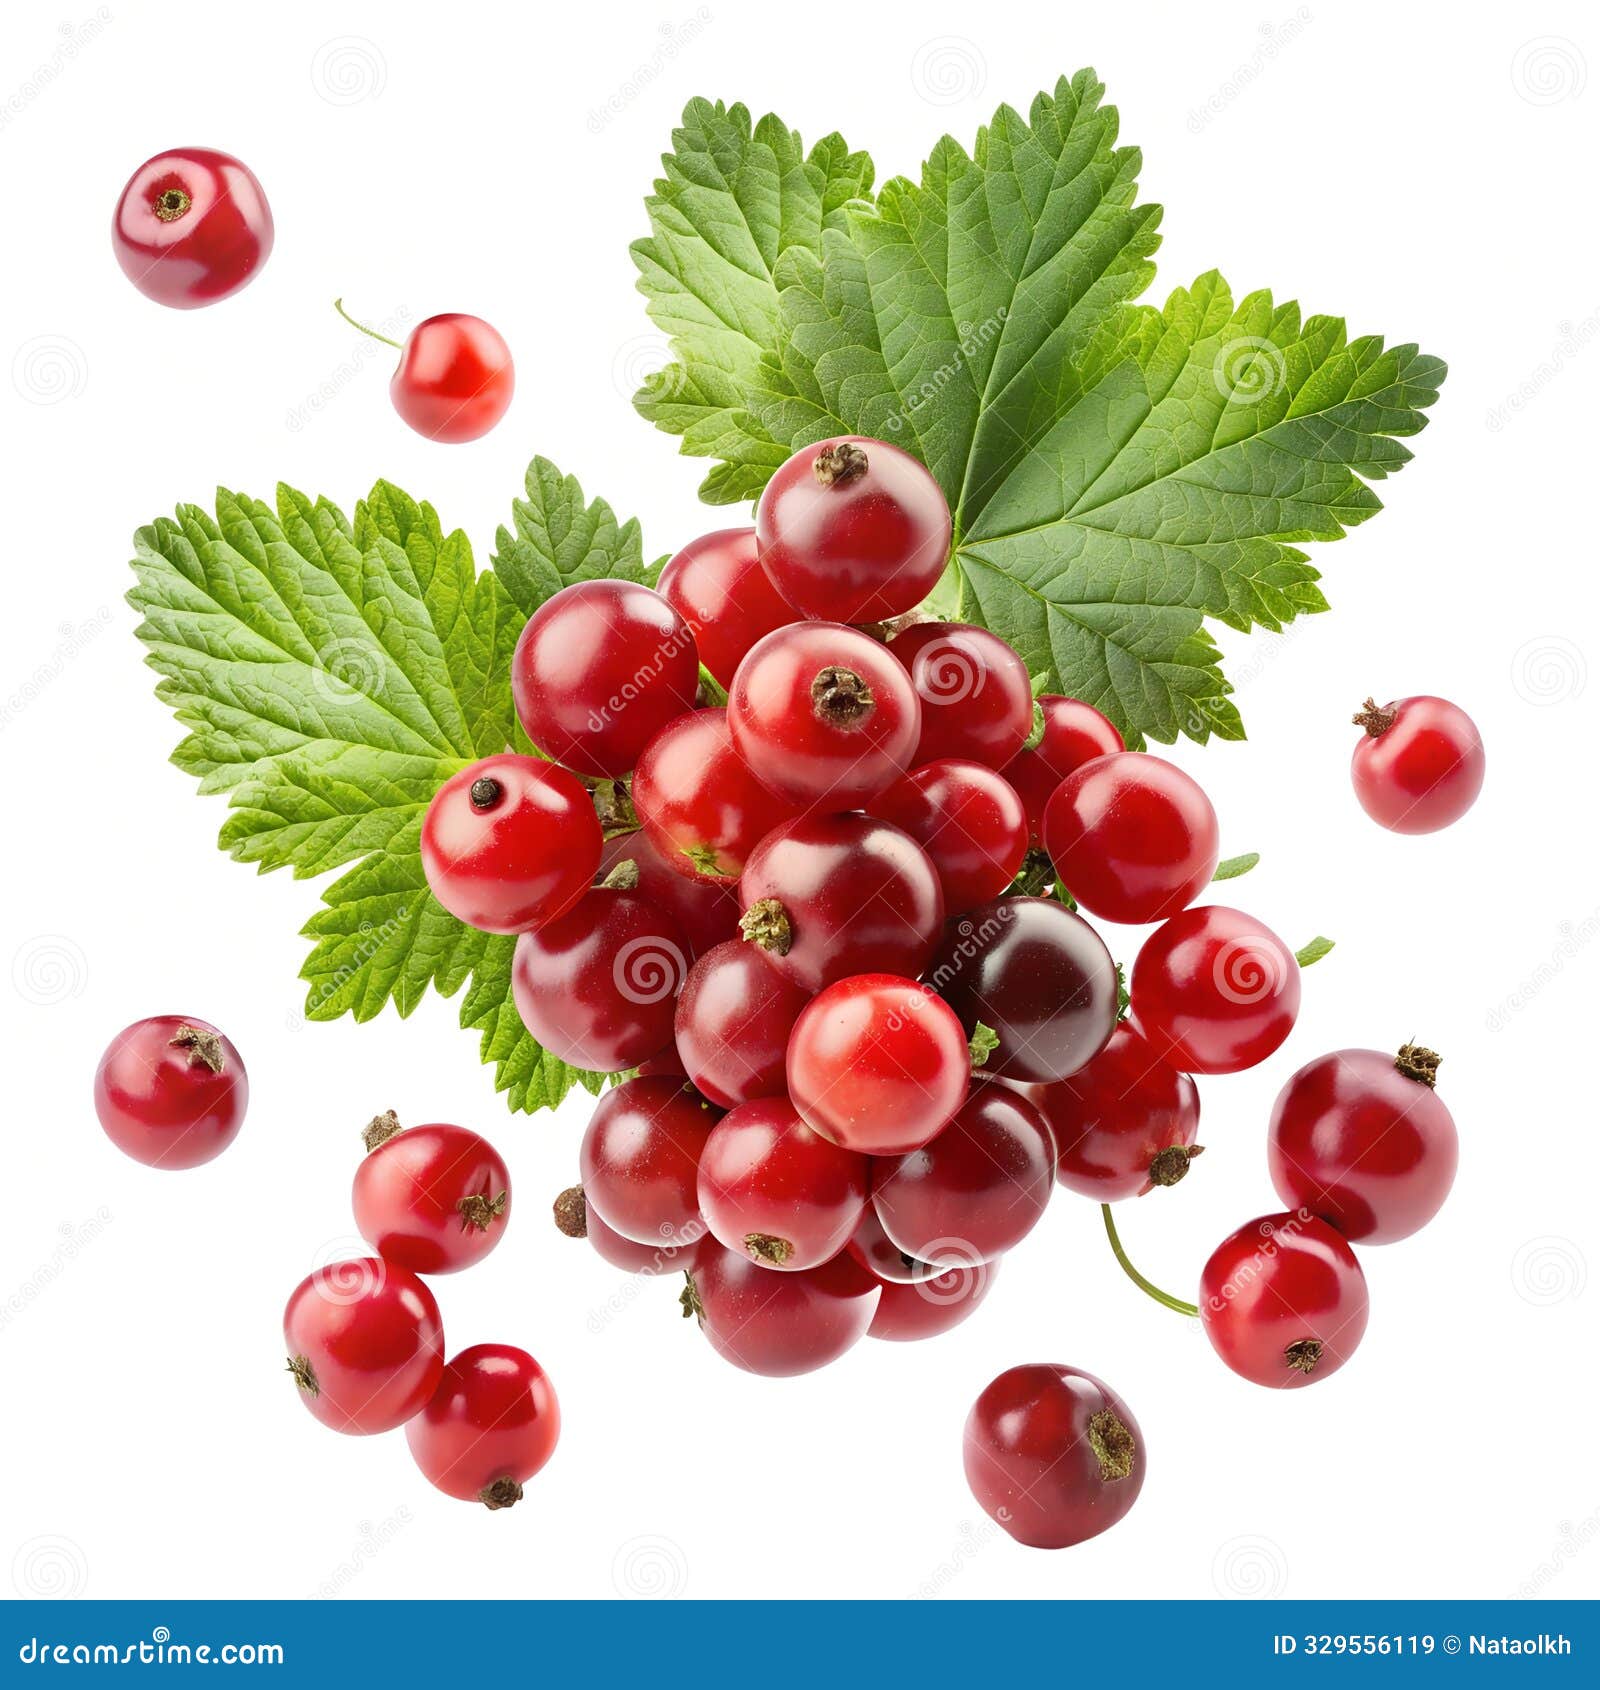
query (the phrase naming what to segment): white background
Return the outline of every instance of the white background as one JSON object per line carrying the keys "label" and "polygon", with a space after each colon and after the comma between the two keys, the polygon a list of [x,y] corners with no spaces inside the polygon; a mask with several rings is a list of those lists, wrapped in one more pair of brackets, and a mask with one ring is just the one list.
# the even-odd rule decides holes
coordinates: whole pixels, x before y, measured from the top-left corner
{"label": "white background", "polygon": [[[1594,406],[1600,320],[1593,196],[1600,44],[1592,12],[1551,0],[1460,15],[1390,4],[854,7],[691,6],[279,5],[267,20],[209,3],[10,3],[0,24],[3,458],[4,1066],[0,1340],[7,1424],[0,1559],[22,1595],[612,1595],[1484,1595],[1593,1593],[1600,1579],[1595,1333],[1596,999]],[[1263,865],[1231,892],[1294,942],[1334,935],[1290,1044],[1262,1071],[1203,1084],[1205,1158],[1187,1184],[1124,1213],[1124,1235],[1151,1277],[1185,1293],[1222,1234],[1275,1206],[1262,1154],[1269,1102],[1294,1066],[1340,1045],[1434,1044],[1464,1144],[1461,1178],[1441,1219],[1412,1241],[1364,1253],[1374,1312],[1360,1355],[1325,1387],[1274,1396],[1227,1373],[1192,1324],[1141,1298],[1108,1256],[1092,1205],[1063,1194],[963,1330],[923,1347],[865,1343],[832,1371],[782,1383],[728,1369],[678,1316],[673,1285],[631,1283],[549,1228],[546,1203],[572,1176],[586,1098],[549,1117],[509,1117],[451,1003],[429,999],[408,1023],[301,1025],[297,976],[316,887],[234,866],[213,845],[225,811],[166,761],[179,732],[154,696],[123,598],[132,529],[221,483],[267,497],[278,477],[350,507],[380,474],[429,499],[487,555],[535,450],[641,521],[653,556],[724,520],[696,504],[700,466],[631,414],[628,393],[661,358],[626,257],[658,156],[687,97],[717,95],[870,149],[883,179],[1083,63],[1096,66],[1144,158],[1143,197],[1166,204],[1156,297],[1208,267],[1448,358],[1452,375],[1383,516],[1315,556],[1336,609],[1278,639],[1223,636],[1250,742],[1175,751],[1217,800],[1227,853],[1259,849]],[[518,1220],[483,1268],[439,1284],[451,1349],[491,1338],[531,1348],[555,1378],[566,1420],[558,1455],[518,1509],[494,1517],[431,1491],[400,1437],[340,1439],[301,1409],[280,1357],[280,1305],[304,1272],[355,1244],[347,1196],[363,1121],[383,1107],[486,1130],[512,1163]],[[1136,1511],[1093,1545],[1055,1555],[1022,1550],[987,1524],[962,1482],[959,1438],[969,1402],[997,1371],[1029,1359],[1076,1363],[1111,1380],[1142,1421],[1150,1474]],[[247,292],[209,311],[164,312],[125,283],[107,241],[113,200],[142,158],[185,142],[234,150],[260,174],[278,220],[275,255]],[[181,1176],[146,1171],[107,1145],[88,1105],[98,1051],[123,1023],[164,1010],[210,1017],[244,1050],[254,1094],[244,1134],[220,1162]],[[1485,795],[1463,824],[1430,838],[1391,837],[1364,819],[1349,790],[1350,712],[1365,694],[1443,693],[1476,716],[1490,751]],[[387,406],[389,358],[337,320],[336,292],[360,315],[402,324],[451,308],[490,318],[516,349],[519,392],[507,422],[478,445],[445,449],[407,432]]]}

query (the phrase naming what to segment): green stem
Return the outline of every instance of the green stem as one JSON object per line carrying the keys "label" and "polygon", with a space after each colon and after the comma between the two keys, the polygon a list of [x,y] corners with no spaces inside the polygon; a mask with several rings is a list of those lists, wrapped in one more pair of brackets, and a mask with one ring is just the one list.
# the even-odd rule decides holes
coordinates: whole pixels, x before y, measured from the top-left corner
{"label": "green stem", "polygon": [[1199,1312],[1197,1305],[1187,1302],[1161,1290],[1144,1277],[1132,1264],[1122,1245],[1115,1226],[1110,1205],[1101,1204],[1106,1233],[1116,1258],[1130,1279],[1155,1301],[1178,1313],[1197,1318]]}
{"label": "green stem", "polygon": [[400,350],[404,350],[402,344],[384,335],[357,321],[344,310],[341,298],[334,301],[335,308],[343,318],[355,328],[369,337]]}

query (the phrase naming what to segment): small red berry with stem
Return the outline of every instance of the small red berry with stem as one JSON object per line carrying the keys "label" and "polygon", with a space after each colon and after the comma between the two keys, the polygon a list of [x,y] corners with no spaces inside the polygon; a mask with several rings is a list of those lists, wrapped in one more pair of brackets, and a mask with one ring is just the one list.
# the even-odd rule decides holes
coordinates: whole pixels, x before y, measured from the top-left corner
{"label": "small red berry with stem", "polygon": [[676,1049],[686,1074],[711,1102],[730,1108],[761,1097],[780,1096],[785,1092],[785,1055],[793,1025],[810,1000],[809,995],[770,965],[760,947],[733,939],[707,952],[691,969],[677,1002],[674,1023]]}
{"label": "small red berry with stem", "polygon": [[362,1134],[368,1152],[355,1173],[352,1195],[355,1220],[362,1235],[386,1261],[419,1273],[453,1273],[475,1264],[492,1251],[504,1233],[511,1207],[510,1175],[502,1158],[486,1140],[466,1128],[441,1122],[402,1129],[393,1111],[374,1117]]}
{"label": "small red berry with stem", "polygon": [[701,662],[724,690],[731,687],[737,667],[751,647],[774,630],[797,620],[798,612],[779,593],[758,561],[754,527],[717,530],[693,540],[663,565],[656,588],[674,607],[693,631]]}
{"label": "small red berry with stem", "polygon": [[1023,864],[1028,842],[1027,817],[1020,799],[1003,778],[992,769],[974,761],[951,758],[924,764],[891,786],[869,803],[869,812],[900,827],[921,845],[938,873],[948,914],[958,914],[999,895],[1012,883]]}
{"label": "small red berry with stem", "polygon": [[1486,763],[1481,737],[1472,719],[1457,706],[1439,697],[1418,694],[1380,706],[1370,697],[1352,721],[1366,730],[1352,755],[1351,776],[1358,799],[1369,816],[1387,829],[1404,834],[1427,834],[1453,824],[1471,808],[1483,786]]}
{"label": "small red berry with stem", "polygon": [[173,1170],[197,1167],[220,1155],[235,1139],[243,1123],[248,1100],[248,1077],[235,1046],[216,1027],[195,1017],[168,1015],[142,1019],[119,1032],[101,1057],[94,1079],[94,1103],[100,1124],[113,1143],[128,1156],[151,1167]]}
{"label": "small red berry with stem", "polygon": [[1018,794],[1028,813],[1032,844],[1041,844],[1045,807],[1061,782],[1078,768],[1097,757],[1126,750],[1121,733],[1109,719],[1088,703],[1059,695],[1042,695],[1038,700],[1034,729],[1027,744],[1001,771]]}
{"label": "small red berry with stem", "polygon": [[1033,697],[1027,668],[1011,645],[987,630],[963,624],[920,621],[893,637],[888,649],[906,667],[922,705],[922,730],[914,758],[919,765],[947,758],[968,759],[999,771],[1022,749],[1033,727]]}
{"label": "small red berry with stem", "polygon": [[335,308],[343,318],[362,333],[402,353],[390,383],[391,400],[397,414],[416,432],[439,443],[465,443],[484,436],[500,421],[511,403],[514,389],[514,367],[510,349],[498,331],[480,317],[459,313],[445,313],[426,318],[401,343],[353,319],[336,299]]}
{"label": "small red berry with stem", "polygon": [[523,1486],[545,1466],[556,1448],[560,1429],[559,1404],[547,1374],[531,1354],[508,1344],[478,1344],[465,1349],[445,1364],[437,1389],[421,1412],[406,1425],[407,1444],[418,1467],[431,1484],[453,1498],[481,1503],[494,1512],[522,1500]]}
{"label": "small red berry with stem", "polygon": [[967,1419],[964,1440],[964,1464],[968,1483],[979,1504],[1019,1543],[1040,1548],[1068,1548],[1100,1534],[1123,1518],[1137,1501],[1147,1469],[1141,1430],[1124,1401],[1098,1378],[1075,1368],[1054,1364],[1030,1364],[1009,1369],[986,1386]]}
{"label": "small red berry with stem", "polygon": [[209,148],[180,148],[156,155],[142,164],[125,185],[115,211],[112,230],[113,250],[123,272],[140,292],[158,303],[178,310],[208,306],[240,290],[258,274],[273,249],[274,223],[261,183],[237,157]]}
{"label": "small red berry with stem", "polygon": [[882,622],[913,610],[937,584],[948,562],[952,536],[952,515],[939,485],[921,463],[896,446],[857,436],[843,436],[802,447],[777,469],[762,494],[755,514],[759,560],[781,596],[805,616],[854,623]]}
{"label": "small red berry with stem", "polygon": [[590,888],[601,858],[602,830],[589,792],[573,775],[549,762],[507,753],[479,760],[446,781],[434,796],[425,815],[419,843],[423,868],[434,898],[460,920],[483,931],[506,934],[531,930],[567,912]]}
{"label": "small red berry with stem", "polygon": [[581,1142],[579,1161],[583,1195],[587,1210],[632,1242],[658,1248],[693,1243],[705,1232],[697,1199],[697,1167],[711,1131],[721,1114],[682,1081],[663,1077],[631,1079],[607,1092],[594,1111]]}
{"label": "small red berry with stem", "polygon": [[1268,1138],[1268,1168],[1276,1192],[1289,1207],[1314,1212],[1349,1240],[1366,1244],[1388,1243],[1410,1236],[1434,1217],[1450,1192],[1458,1162],[1458,1137],[1452,1115],[1434,1090],[1440,1057],[1427,1048],[1407,1043],[1396,1056],[1364,1048],[1336,1051],[1305,1065],[1286,1082],[1273,1107]]}

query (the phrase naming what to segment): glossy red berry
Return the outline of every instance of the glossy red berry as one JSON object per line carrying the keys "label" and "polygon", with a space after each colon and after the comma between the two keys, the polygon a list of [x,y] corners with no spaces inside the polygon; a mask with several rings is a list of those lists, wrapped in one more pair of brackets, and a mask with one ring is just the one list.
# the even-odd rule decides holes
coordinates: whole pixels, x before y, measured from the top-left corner
{"label": "glossy red berry", "polygon": [[983,1025],[999,1038],[983,1066],[984,1075],[1024,1081],[1051,1081],[1076,1072],[1103,1047],[1116,1024],[1118,993],[1117,970],[1102,940],[1085,920],[1051,898],[1007,897],[984,904],[949,923],[924,978],[954,1009],[970,1037]]}
{"label": "glossy red berry", "polygon": [[791,1273],[818,1266],[840,1254],[854,1231],[869,1197],[870,1165],[867,1156],[840,1147],[807,1126],[786,1097],[759,1099],[734,1109],[714,1127],[698,1162],[698,1208],[715,1238],[729,1250],[744,1252],[762,1266]]}
{"label": "glossy red berry", "polygon": [[686,1312],[694,1314],[716,1353],[747,1372],[779,1378],[807,1373],[836,1360],[866,1334],[881,1296],[879,1283],[846,1252],[819,1267],[777,1275],[741,1253],[708,1246],[690,1273],[684,1299]]}
{"label": "glossy red berry", "polygon": [[1019,752],[1001,771],[1022,800],[1028,815],[1032,843],[1041,843],[1045,807],[1061,782],[1078,768],[1097,757],[1125,750],[1123,737],[1113,723],[1092,705],[1060,695],[1043,695],[1036,701],[1043,720],[1043,733],[1037,744]]}
{"label": "glossy red berry", "polygon": [[1134,1022],[1122,1021],[1102,1050],[1075,1074],[1041,1089],[1038,1099],[1052,1127],[1058,1150],[1057,1177],[1061,1185],[1104,1204],[1141,1195],[1158,1185],[1171,1186],[1184,1177],[1194,1154],[1200,1118],[1199,1090],[1190,1075],[1170,1066]]}
{"label": "glossy red berry", "polygon": [[951,515],[942,491],[924,466],[898,447],[857,436],[841,436],[799,449],[773,474],[757,505],[757,538],[760,561],[780,594],[804,616],[854,623],[883,622],[915,608],[939,581],[948,562],[952,535]]}
{"label": "glossy red berry", "polygon": [[1485,775],[1485,756],[1480,734],[1468,714],[1442,698],[1419,694],[1379,706],[1370,698],[1353,720],[1367,731],[1352,753],[1351,775],[1358,799],[1368,815],[1384,827],[1404,835],[1434,832],[1456,822],[1477,800]]}
{"label": "glossy red berry", "polygon": [[674,1001],[689,968],[687,944],[674,918],[633,889],[601,886],[588,892],[564,915],[520,936],[513,955],[512,986],[514,1003],[527,1030],[552,1056],[590,1072],[615,1073],[638,1065],[661,1052],[672,1040]]}
{"label": "glossy red berry", "polygon": [[948,914],[958,914],[999,895],[1017,877],[1029,844],[1027,818],[1020,799],[1001,776],[986,766],[969,760],[947,759],[920,766],[873,799],[869,812],[902,828],[925,850],[939,877]]}
{"label": "glossy red berry", "polygon": [[1169,919],[1146,940],[1136,959],[1131,980],[1132,1009],[1151,1044],[1169,1064],[1190,1073],[1216,1074],[1237,1072],[1262,1062],[1280,1046],[1293,1028],[1301,1002],[1300,967],[1284,942],[1255,918],[1227,906],[1198,906]]}
{"label": "glossy red berry", "polygon": [[908,674],[880,643],[858,630],[827,621],[782,627],[756,644],[740,664],[729,693],[728,719],[739,754],[764,784],[795,805],[848,809],[868,801],[911,767],[921,729],[922,711]]}
{"label": "glossy red berry", "polygon": [[427,318],[410,331],[400,349],[401,356],[390,383],[391,402],[400,418],[416,432],[438,443],[465,443],[480,438],[496,426],[508,410],[514,393],[514,366],[509,346],[499,332],[483,319],[464,313],[445,313]]}
{"label": "glossy red berry", "polygon": [[242,1126],[248,1101],[248,1077],[236,1048],[216,1027],[197,1018],[171,1015],[147,1018],[122,1029],[100,1058],[94,1081],[94,1102],[100,1124],[111,1141],[128,1156],[149,1166],[174,1170],[196,1167],[216,1157],[231,1144]]}
{"label": "glossy red berry", "polygon": [[963,1442],[966,1478],[979,1505],[1020,1543],[1037,1548],[1064,1548],[1090,1539],[1120,1521],[1136,1502],[1145,1478],[1146,1456],[1141,1430],[1123,1400],[1100,1380],[1077,1369],[1056,1364],[1017,1366],[996,1377],[978,1398],[968,1418]]}
{"label": "glossy red berry", "polygon": [[979,1078],[974,1080],[967,1098],[945,1129],[914,1153],[874,1162],[872,1202],[887,1237],[912,1259],[942,1267],[994,1260],[1021,1241],[1042,1217],[1053,1190],[1057,1147],[1042,1111],[1012,1087]]}
{"label": "glossy red berry", "polygon": [[739,936],[740,909],[736,883],[724,886],[686,877],[668,865],[641,828],[607,838],[602,847],[596,879],[604,883],[623,862],[633,865],[622,878],[638,877],[634,890],[674,919],[687,942],[691,957],[699,957],[718,945]]}
{"label": "glossy red berry", "polygon": [[1439,1057],[1428,1049],[1408,1044],[1395,1056],[1369,1049],[1342,1049],[1307,1064],[1289,1079],[1274,1104],[1268,1136],[1268,1169],[1278,1195],[1291,1209],[1314,1212],[1349,1240],[1369,1244],[1389,1243],[1412,1235],[1434,1217],[1450,1192],[1458,1165],[1458,1136],[1451,1114],[1433,1090]]}
{"label": "glossy red berry", "polygon": [[705,1231],[698,1210],[697,1173],[700,1157],[720,1113],[683,1082],[666,1077],[630,1080],[608,1091],[595,1109],[582,1140],[579,1159],[583,1193],[589,1211],[632,1242],[655,1247],[692,1243]]}
{"label": "glossy red berry", "polygon": [[752,850],[767,833],[798,815],[798,807],[762,785],[734,749],[724,709],[702,709],[678,717],[651,740],[639,758],[631,786],[632,801],[641,824],[664,861],[683,876],[725,886],[735,885]]}
{"label": "glossy red berry", "polygon": [[1208,884],[1217,865],[1219,849],[1217,818],[1208,798],[1191,777],[1158,757],[1123,751],[1089,761],[1070,774],[1047,803],[1043,827],[1044,844],[1054,866],[1080,906],[1105,920],[1142,925],[1162,920],[1187,906]]}
{"label": "glossy red berry", "polygon": [[226,153],[206,148],[184,148],[158,154],[142,164],[125,185],[114,214],[112,233],[114,253],[125,275],[142,294],[162,305],[186,310],[211,304],[243,288],[258,273],[273,249],[273,219],[260,182],[240,160]]}
{"label": "glossy red berry", "polygon": [[911,1285],[931,1277],[940,1270],[907,1255],[888,1237],[869,1200],[846,1247],[849,1254],[878,1280],[886,1284]]}
{"label": "glossy red berry", "polygon": [[437,1387],[445,1364],[443,1331],[437,1303],[425,1283],[409,1270],[369,1257],[334,1263],[312,1272],[293,1292],[285,1310],[283,1332],[288,1362],[301,1402],[315,1418],[336,1431],[359,1435],[378,1434],[403,1424],[424,1407]]}
{"label": "glossy red berry", "polygon": [[406,1440],[416,1464],[431,1484],[453,1498],[484,1503],[491,1511],[511,1506],[522,1498],[524,1485],[546,1465],[556,1446],[560,1429],[559,1407],[553,1387],[538,1361],[521,1349],[503,1344],[477,1344],[462,1351],[445,1365],[439,1385],[421,1413],[406,1425]]}
{"label": "glossy red berry", "polygon": [[761,947],[774,967],[810,994],[854,973],[890,973],[917,978],[938,944],[945,913],[938,877],[926,854],[907,834],[890,824],[860,814],[805,816],[770,833],[753,851],[740,882],[744,937]]}
{"label": "glossy red berry", "polygon": [[612,578],[577,582],[556,593],[535,611],[523,629],[512,662],[512,687],[517,716],[533,745],[562,765],[590,777],[618,779],[632,770],[645,747],[673,718],[694,707],[700,666],[693,636],[680,614],[661,596],[646,587]]}
{"label": "glossy red berry", "polygon": [[666,1273],[682,1273],[691,1268],[708,1242],[720,1249],[704,1230],[703,1222],[691,1226],[697,1235],[680,1243],[639,1243],[614,1230],[588,1202],[581,1185],[564,1190],[552,1205],[557,1226],[567,1237],[586,1238],[602,1261],[626,1273],[650,1277]]}
{"label": "glossy red berry", "polygon": [[1298,1388],[1331,1376],[1350,1358],[1365,1331],[1368,1315],[1368,1291],[1362,1270],[1347,1241],[1323,1220],[1301,1211],[1265,1216],[1238,1229],[1217,1247],[1203,1269],[1198,1300],[1201,1323],[1214,1349],[1227,1366],[1248,1380],[1274,1388]]}
{"label": "glossy red berry", "polygon": [[760,1098],[783,1095],[785,1088],[785,1055],[794,1023],[810,1000],[806,992],[772,967],[759,947],[737,939],[714,947],[691,970],[677,1001],[674,1024],[677,1053],[689,1078],[710,1101],[728,1108]]}
{"label": "glossy red berry", "polygon": [[512,1203],[509,1174],[503,1159],[485,1139],[464,1127],[440,1123],[402,1129],[392,1112],[374,1118],[364,1133],[369,1152],[356,1170],[352,1195],[356,1223],[366,1241],[388,1262],[419,1273],[457,1272],[483,1259],[502,1238]]}
{"label": "glossy red berry", "polygon": [[672,557],[662,569],[656,587],[692,629],[701,661],[724,689],[730,688],[738,666],[750,648],[769,633],[798,619],[797,610],[783,599],[758,561],[754,527],[718,530],[697,538]]}
{"label": "glossy red berry", "polygon": [[563,769],[536,758],[503,754],[479,760],[444,782],[428,806],[420,837],[421,862],[433,895],[456,918],[487,932],[506,934],[533,929],[569,910],[592,884],[601,858],[602,832],[591,797],[580,781]]}
{"label": "glossy red berry", "polygon": [[889,650],[907,669],[922,706],[922,730],[914,760],[919,764],[947,758],[968,759],[999,770],[1019,753],[1033,727],[1033,698],[1028,670],[1014,649],[1000,637],[984,629],[963,624],[928,622],[912,624],[890,641]]}
{"label": "glossy red berry", "polygon": [[834,983],[816,996],[798,1017],[789,1041],[786,1066],[789,1095],[805,1120],[818,1132],[847,1149],[876,1156],[897,1155],[917,1149],[945,1130],[966,1097],[971,1065],[967,1037],[954,1013],[937,997],[910,979],[886,974],[863,974]]}
{"label": "glossy red berry", "polygon": [[999,1270],[999,1262],[952,1266],[936,1273],[931,1270],[913,1283],[880,1280],[881,1297],[867,1334],[870,1338],[899,1342],[917,1341],[941,1335],[964,1322],[984,1300]]}

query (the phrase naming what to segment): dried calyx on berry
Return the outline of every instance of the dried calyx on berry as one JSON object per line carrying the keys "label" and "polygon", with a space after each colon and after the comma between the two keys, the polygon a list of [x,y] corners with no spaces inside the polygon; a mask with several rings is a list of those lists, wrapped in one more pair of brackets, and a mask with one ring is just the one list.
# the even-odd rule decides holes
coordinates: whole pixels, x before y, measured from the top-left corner
{"label": "dried calyx on berry", "polygon": [[1442,1057],[1431,1049],[1407,1042],[1400,1048],[1396,1056],[1394,1065],[1397,1071],[1407,1078],[1433,1089],[1436,1085],[1437,1073]]}
{"label": "dried calyx on berry", "polygon": [[504,789],[500,781],[490,776],[480,776],[472,782],[469,791],[470,802],[475,810],[485,811],[491,808],[499,801]]}
{"label": "dried calyx on berry", "polygon": [[819,671],[813,680],[811,693],[815,714],[820,720],[841,728],[852,728],[860,725],[872,714],[875,702],[870,686],[857,671],[838,665],[828,665]]}
{"label": "dried calyx on berry", "polygon": [[220,1036],[211,1030],[183,1023],[169,1042],[171,1045],[189,1051],[189,1067],[202,1066],[214,1075],[223,1073],[225,1065],[225,1054]]}
{"label": "dried calyx on berry", "polygon": [[1199,1145],[1176,1145],[1165,1148],[1156,1154],[1149,1165],[1148,1176],[1153,1187],[1172,1187],[1186,1177],[1192,1160],[1203,1153],[1204,1147]]}
{"label": "dried calyx on berry", "polygon": [[1307,1376],[1313,1372],[1322,1357],[1324,1346],[1320,1339],[1307,1338],[1291,1342],[1284,1350],[1285,1365]]}
{"label": "dried calyx on berry", "polygon": [[373,1117],[362,1131],[362,1139],[368,1153],[374,1151],[403,1130],[395,1111],[389,1110]]}
{"label": "dried calyx on berry", "polygon": [[1369,737],[1378,738],[1392,727],[1396,719],[1396,713],[1392,708],[1378,706],[1373,697],[1368,696],[1361,709],[1352,718],[1353,724],[1364,728]]}
{"label": "dried calyx on berry", "polygon": [[553,1216],[558,1230],[565,1236],[571,1238],[583,1238],[587,1236],[587,1203],[582,1185],[576,1185],[561,1192],[552,1205]]}
{"label": "dried calyx on berry", "polygon": [[844,484],[866,473],[868,466],[868,456],[861,447],[849,442],[841,442],[825,448],[813,461],[813,472],[818,483],[824,486],[834,486]]}
{"label": "dried calyx on berry", "polygon": [[787,955],[792,943],[792,925],[787,911],[782,902],[774,898],[763,898],[755,902],[740,918],[739,927],[744,939],[780,956]]}

